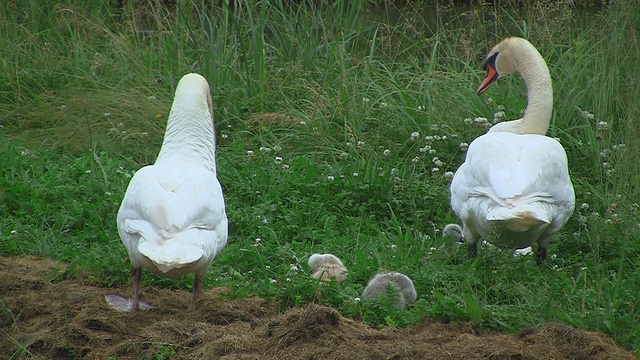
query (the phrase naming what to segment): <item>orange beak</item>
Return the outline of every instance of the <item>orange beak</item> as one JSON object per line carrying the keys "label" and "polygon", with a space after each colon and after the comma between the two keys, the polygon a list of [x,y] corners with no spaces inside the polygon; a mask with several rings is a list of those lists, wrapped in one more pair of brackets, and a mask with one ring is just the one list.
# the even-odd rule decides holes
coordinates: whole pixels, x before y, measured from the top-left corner
{"label": "orange beak", "polygon": [[477,93],[480,95],[486,91],[497,79],[498,78],[498,74],[494,67],[492,65],[488,64],[487,64],[486,68],[487,72],[487,74],[485,78],[478,89]]}

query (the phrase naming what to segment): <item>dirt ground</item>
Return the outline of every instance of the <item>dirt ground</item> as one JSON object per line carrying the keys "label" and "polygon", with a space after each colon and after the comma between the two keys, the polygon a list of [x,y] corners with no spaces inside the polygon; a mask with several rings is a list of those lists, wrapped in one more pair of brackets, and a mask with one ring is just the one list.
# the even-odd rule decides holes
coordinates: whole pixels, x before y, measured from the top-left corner
{"label": "dirt ground", "polygon": [[232,300],[218,300],[219,289],[207,290],[201,294],[197,312],[186,312],[190,298],[190,292],[146,287],[142,289],[143,299],[158,308],[133,314],[116,312],[109,307],[104,299],[105,294],[129,295],[131,291],[131,285],[118,289],[97,288],[86,284],[87,280],[75,279],[53,283],[49,281],[52,268],[64,269],[64,265],[51,260],[32,257],[0,258],[0,359],[303,359],[637,359],[633,352],[618,347],[605,334],[585,331],[562,324],[548,324],[539,329],[526,329],[517,334],[478,334],[470,324],[447,324],[426,320],[414,327],[405,329],[373,329],[360,322],[342,317],[330,308],[312,304],[278,314],[276,302],[256,297]]}

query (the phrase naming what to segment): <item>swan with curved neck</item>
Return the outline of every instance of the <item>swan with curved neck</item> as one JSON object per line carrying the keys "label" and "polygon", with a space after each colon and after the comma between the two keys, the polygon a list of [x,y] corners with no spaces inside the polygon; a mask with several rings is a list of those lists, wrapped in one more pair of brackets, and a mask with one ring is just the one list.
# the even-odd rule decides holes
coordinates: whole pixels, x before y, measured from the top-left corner
{"label": "swan with curved neck", "polygon": [[520,73],[525,80],[528,92],[528,105],[524,118],[495,124],[488,133],[475,139],[468,148],[465,161],[456,172],[451,182],[451,207],[463,222],[462,237],[467,244],[469,255],[475,255],[480,237],[494,245],[508,247],[512,249],[522,249],[538,243],[537,261],[544,260],[551,237],[565,224],[573,213],[575,196],[569,175],[566,153],[558,141],[545,136],[551,117],[553,96],[548,68],[539,53],[527,40],[520,38],[507,38],[496,45],[490,52],[484,64],[487,76],[478,89],[478,94],[482,94],[500,77],[516,72]]}
{"label": "swan with curved neck", "polygon": [[503,40],[491,49],[482,67],[487,71],[487,75],[477,91],[479,95],[484,93],[497,79],[517,71],[523,78],[527,87],[528,103],[524,117],[520,119],[498,123],[491,128],[488,132],[510,132],[520,134],[536,134],[545,135],[548,129],[551,117],[553,104],[553,94],[551,80],[547,65],[537,49],[527,40],[515,37],[511,37]]}

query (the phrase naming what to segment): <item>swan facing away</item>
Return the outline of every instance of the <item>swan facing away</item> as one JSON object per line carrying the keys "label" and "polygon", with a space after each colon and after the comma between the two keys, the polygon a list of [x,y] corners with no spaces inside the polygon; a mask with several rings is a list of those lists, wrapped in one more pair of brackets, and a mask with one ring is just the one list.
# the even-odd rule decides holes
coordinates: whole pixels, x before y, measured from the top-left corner
{"label": "swan facing away", "polygon": [[451,186],[451,207],[463,222],[462,235],[468,246],[469,255],[476,254],[478,241],[481,237],[493,245],[518,249],[522,249],[537,243],[537,262],[546,259],[546,251],[553,234],[566,224],[573,212],[575,203],[575,195],[568,171],[567,155],[559,142],[545,135],[550,122],[553,102],[551,79],[545,61],[533,45],[524,39],[515,37],[505,39],[496,45],[489,53],[484,64],[487,75],[477,91],[482,95],[498,78],[517,71],[524,78],[528,93],[528,103],[524,118],[495,124],[487,133],[474,140],[468,148],[465,161],[454,175]]}
{"label": "swan facing away", "polygon": [[383,272],[375,275],[369,282],[362,293],[362,297],[366,299],[376,299],[388,293],[390,287],[395,296],[394,305],[400,309],[404,309],[407,304],[411,304],[415,302],[417,298],[417,294],[412,280],[407,276],[398,272]]}
{"label": "swan facing away", "polygon": [[313,272],[312,277],[324,281],[329,281],[333,278],[337,283],[343,282],[347,276],[347,269],[339,258],[332,254],[316,254],[311,255],[307,261]]}
{"label": "swan facing away", "polygon": [[131,179],[117,216],[117,229],[128,253],[133,269],[133,280],[134,292],[132,300],[124,300],[119,296],[107,295],[107,302],[119,311],[134,311],[150,307],[139,301],[139,293],[142,268],[172,277],[195,272],[190,311],[195,309],[198,294],[203,284],[203,278],[215,257],[227,244],[228,224],[222,190],[217,178],[215,155],[215,139],[212,108],[209,86],[206,80],[198,74],[187,74],[179,81],[167,125],[164,140],[155,164],[141,168]]}

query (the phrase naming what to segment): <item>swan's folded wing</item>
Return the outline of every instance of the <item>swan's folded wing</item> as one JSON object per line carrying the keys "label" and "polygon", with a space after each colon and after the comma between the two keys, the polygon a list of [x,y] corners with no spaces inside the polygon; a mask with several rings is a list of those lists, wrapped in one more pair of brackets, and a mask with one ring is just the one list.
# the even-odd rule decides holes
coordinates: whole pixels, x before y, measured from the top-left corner
{"label": "swan's folded wing", "polygon": [[[191,248],[190,253],[195,253],[194,249],[200,248],[200,254],[220,250],[226,243],[227,221],[224,201],[220,185],[214,174],[203,168],[183,166],[149,166],[140,170],[132,179],[118,214],[118,226],[123,229],[130,241],[139,239],[146,243],[142,248],[165,246],[169,241],[173,250]],[[196,255],[184,255],[186,261]],[[190,236],[180,236],[186,232],[191,232]]]}

